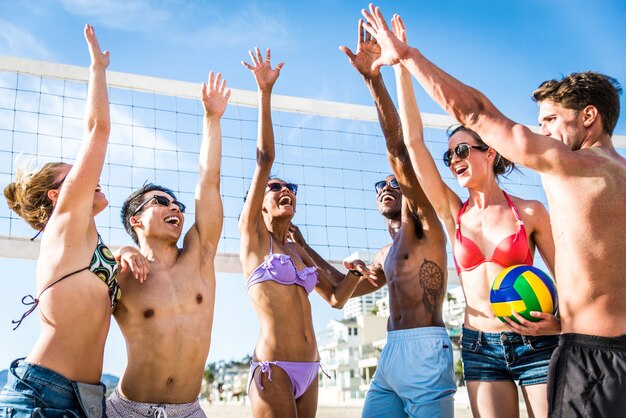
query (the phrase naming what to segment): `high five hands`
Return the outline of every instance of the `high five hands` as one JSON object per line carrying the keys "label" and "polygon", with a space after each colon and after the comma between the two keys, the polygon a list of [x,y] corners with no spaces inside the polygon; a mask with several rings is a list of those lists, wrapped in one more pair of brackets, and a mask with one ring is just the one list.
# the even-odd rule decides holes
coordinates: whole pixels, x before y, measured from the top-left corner
{"label": "high five hands", "polygon": [[344,267],[355,274],[354,272],[358,272],[358,276],[363,280],[367,280],[375,287],[379,287],[379,284],[377,282],[377,277],[376,272],[370,269],[363,261],[359,259],[354,259],[356,260],[348,261],[344,260],[343,263]]}
{"label": "high five hands", "polygon": [[[373,286],[378,287],[376,271],[371,270],[360,258],[352,261],[343,260],[343,264],[346,269],[358,273],[357,276],[361,277],[361,280],[368,280]],[[308,246],[301,231],[295,224],[291,223],[288,232],[288,239],[306,249]]]}
{"label": "high five hands", "polygon": [[378,75],[381,66],[398,64],[408,51],[409,47],[406,42],[406,29],[399,15],[394,15],[392,19],[393,33],[389,28],[379,8],[370,3],[369,10],[362,9],[362,14],[366,21],[359,19],[359,31],[357,47],[357,54],[353,53],[349,48],[343,46],[339,47],[348,57],[353,66],[365,77],[373,77]]}
{"label": "high five hands", "polygon": [[356,53],[353,53],[351,49],[343,45],[338,48],[346,54],[350,62],[355,68],[360,73],[367,79],[373,78],[380,75],[380,66],[374,68],[374,63],[381,57],[381,49],[380,47],[370,33],[364,30],[364,23],[362,19],[359,19],[358,26],[358,33]]}

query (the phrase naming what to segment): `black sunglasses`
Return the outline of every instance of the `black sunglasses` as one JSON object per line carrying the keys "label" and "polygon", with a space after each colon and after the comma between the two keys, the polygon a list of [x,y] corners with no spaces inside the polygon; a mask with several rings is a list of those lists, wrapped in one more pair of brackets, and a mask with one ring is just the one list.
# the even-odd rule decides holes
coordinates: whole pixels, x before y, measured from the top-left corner
{"label": "black sunglasses", "polygon": [[485,151],[489,149],[489,146],[485,145],[481,145],[477,146],[473,145],[470,145],[466,143],[460,143],[453,149],[455,150],[449,149],[443,154],[443,161],[446,167],[451,167],[452,152],[460,159],[465,159],[469,157],[470,153],[470,149],[476,149],[480,151]]}
{"label": "black sunglasses", "polygon": [[154,195],[145,201],[133,212],[131,216],[134,216],[142,210],[144,206],[145,206],[154,199],[159,206],[169,207],[172,203],[178,206],[180,213],[184,213],[186,208],[184,204],[176,200],[171,200],[164,196],[160,195]]}
{"label": "black sunglasses", "polygon": [[281,191],[283,187],[285,187],[289,190],[295,195],[297,194],[298,189],[298,185],[294,183],[289,183],[273,182],[267,184],[267,187],[270,191],[275,192]]}
{"label": "black sunglasses", "polygon": [[62,179],[55,183],[51,186],[51,190],[54,190],[60,187],[64,182],[66,180],[67,174],[62,178]]}
{"label": "black sunglasses", "polygon": [[397,189],[400,187],[398,182],[396,178],[392,179],[388,181],[384,180],[379,181],[374,184],[376,192],[379,193],[384,187],[388,185],[392,188]]}

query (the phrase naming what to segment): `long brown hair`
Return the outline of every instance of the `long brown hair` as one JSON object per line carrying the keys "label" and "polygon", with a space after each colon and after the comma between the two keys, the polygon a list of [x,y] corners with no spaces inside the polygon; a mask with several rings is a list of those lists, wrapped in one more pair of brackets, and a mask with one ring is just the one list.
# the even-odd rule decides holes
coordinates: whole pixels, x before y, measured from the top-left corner
{"label": "long brown hair", "polygon": [[4,188],[4,194],[10,209],[22,218],[33,228],[39,230],[43,229],[47,223],[53,210],[53,203],[48,196],[48,191],[58,186],[58,177],[60,168],[65,166],[67,163],[57,162],[52,162],[44,165],[41,169],[33,171],[28,169],[25,165],[18,166],[16,173],[16,181],[11,183]]}

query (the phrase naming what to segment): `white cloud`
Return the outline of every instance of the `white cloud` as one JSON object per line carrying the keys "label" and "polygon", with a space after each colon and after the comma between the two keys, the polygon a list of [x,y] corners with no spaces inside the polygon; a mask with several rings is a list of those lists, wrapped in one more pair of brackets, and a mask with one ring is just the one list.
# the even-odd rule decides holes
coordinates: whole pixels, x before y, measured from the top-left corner
{"label": "white cloud", "polygon": [[208,43],[222,47],[239,47],[250,48],[256,46],[262,47],[270,45],[275,49],[282,48],[290,43],[289,26],[289,19],[278,10],[260,9],[257,4],[251,3],[240,9],[232,8],[232,15],[213,14],[207,17],[208,24],[198,29],[192,35],[180,33],[181,41],[186,38],[188,42],[197,45]]}
{"label": "white cloud", "polygon": [[92,21],[94,25],[101,25],[109,28],[137,32],[147,32],[160,29],[158,28],[170,19],[170,15],[169,11],[159,7],[153,2],[142,0],[60,0],[66,11],[75,15],[88,18]]}
{"label": "white cloud", "polygon": [[209,7],[203,2],[196,3],[180,1],[116,0],[61,0],[63,7],[70,13],[90,20],[95,25],[102,25],[113,29],[144,33],[173,45],[201,48],[208,44],[223,47],[254,47],[250,43],[261,45],[271,44],[273,48],[282,47],[290,42],[288,34],[288,20],[279,7],[269,8],[261,8],[255,3],[246,4],[243,8],[233,7],[227,8]]}
{"label": "white cloud", "polygon": [[43,42],[36,38],[28,32],[5,20],[0,19],[0,53],[7,55],[25,56],[33,59],[52,60],[52,55],[48,50]]}

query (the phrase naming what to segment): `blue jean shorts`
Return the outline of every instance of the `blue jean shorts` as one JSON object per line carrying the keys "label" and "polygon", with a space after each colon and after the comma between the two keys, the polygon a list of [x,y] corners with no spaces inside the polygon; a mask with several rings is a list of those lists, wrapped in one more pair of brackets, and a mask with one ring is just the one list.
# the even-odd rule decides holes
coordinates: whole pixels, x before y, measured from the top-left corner
{"label": "blue jean shorts", "polygon": [[19,359],[13,361],[9,369],[7,384],[0,393],[0,418],[6,418],[44,417],[49,418],[95,418],[105,418],[105,384],[94,385],[71,381],[63,376],[49,369]]}
{"label": "blue jean shorts", "polygon": [[512,332],[490,333],[471,330],[464,327],[462,331],[461,350],[463,365],[464,377],[466,381],[518,381],[520,386],[542,384],[547,382],[548,366],[552,353],[558,344],[559,336],[539,336],[535,337],[525,336]]}

